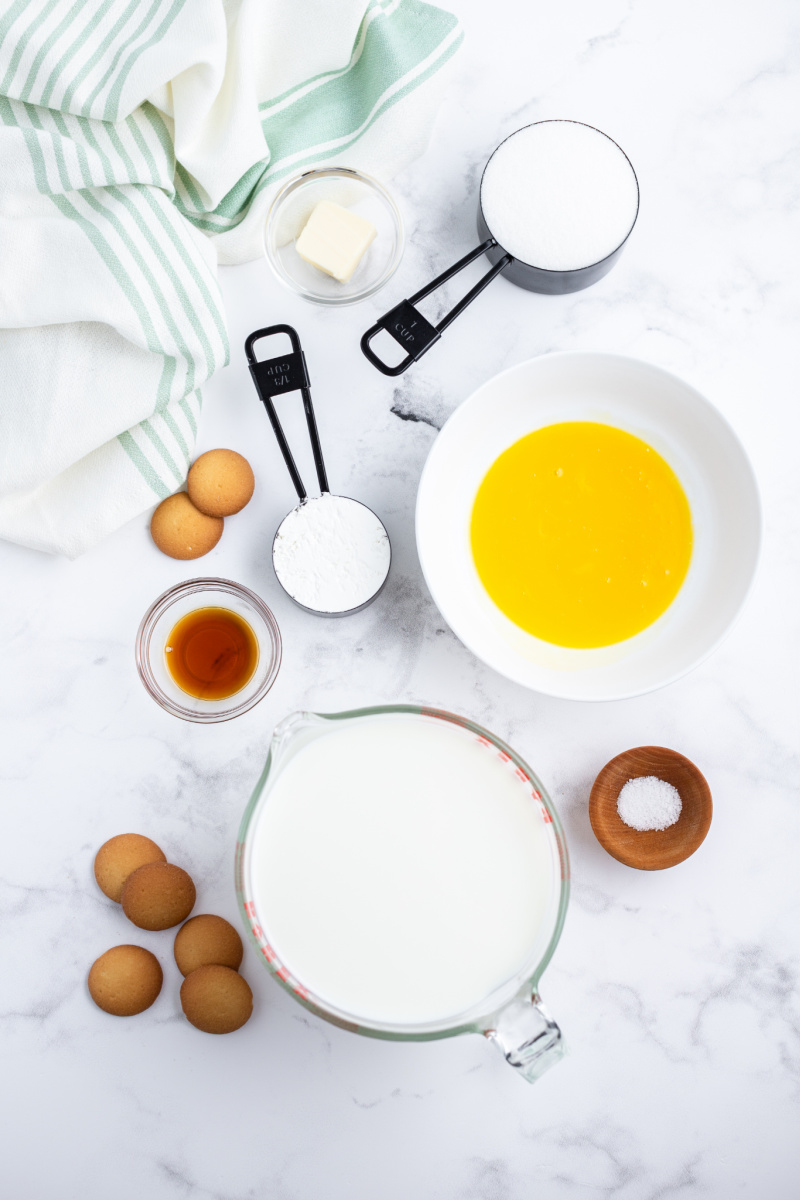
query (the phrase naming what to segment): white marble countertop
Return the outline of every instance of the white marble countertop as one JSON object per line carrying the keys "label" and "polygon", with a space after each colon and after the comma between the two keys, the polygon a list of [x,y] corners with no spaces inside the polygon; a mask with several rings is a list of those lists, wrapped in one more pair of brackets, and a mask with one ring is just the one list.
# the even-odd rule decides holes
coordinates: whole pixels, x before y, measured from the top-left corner
{"label": "white marble countertop", "polygon": [[[799,1189],[800,1005],[798,1001],[797,604],[798,568],[798,21],[793,0],[650,4],[642,0],[575,0],[564,6],[461,0],[467,35],[428,153],[393,183],[409,224],[409,248],[397,279],[372,303],[335,312],[316,310],[279,289],[262,261],[223,271],[234,359],[207,389],[200,450],[230,444],[252,459],[259,491],[207,559],[186,565],[159,555],[141,518],[73,564],[2,544],[4,669],[0,1015],[4,1047],[0,1192],[11,1200],[250,1200],[652,1200],[683,1196],[793,1200]],[[85,990],[87,967],[106,947],[131,938],[131,927],[94,886],[90,864],[101,841],[127,829],[149,834],[199,882],[198,910],[237,918],[231,868],[235,834],[275,722],[289,712],[418,699],[472,716],[511,742],[549,786],[566,825],[575,883],[564,935],[541,989],[570,1043],[571,1056],[530,1088],[477,1036],[409,1046],[362,1039],[312,1018],[275,984],[249,947],[242,970],[256,994],[252,1022],[230,1038],[204,1037],[182,1019],[170,934],[143,934],[166,970],[162,996],[142,1017],[120,1022],[97,1011]],[[416,482],[438,427],[475,386],[504,367],[552,349],[600,349],[640,357],[682,375],[723,410],[751,453],[764,493],[767,535],[761,575],[744,615],[720,650],[684,680],[642,699],[590,706],[529,694],[481,665],[452,635],[433,606],[419,572],[412,525]],[[643,192],[639,224],[617,268],[589,291],[544,298],[498,280],[418,367],[396,383],[377,374],[358,353],[357,339],[374,317],[472,246],[478,170],[497,141],[524,122],[556,115],[586,120],[617,138],[634,162]],[[272,532],[294,500],[246,369],[241,344],[252,328],[279,320],[297,325],[308,357],[331,483],[382,514],[396,554],[388,588],[374,606],[350,620],[325,622],[300,612],[280,593],[269,562]],[[228,725],[189,726],[163,713],[146,694],[134,672],[133,637],[142,612],[161,590],[195,574],[227,575],[257,590],[274,609],[285,637],[285,662],[273,691],[257,709]],[[594,840],[587,814],[588,789],[601,766],[623,748],[651,742],[675,747],[705,771],[716,803],[710,835],[694,857],[666,873],[639,873],[611,860]]]}

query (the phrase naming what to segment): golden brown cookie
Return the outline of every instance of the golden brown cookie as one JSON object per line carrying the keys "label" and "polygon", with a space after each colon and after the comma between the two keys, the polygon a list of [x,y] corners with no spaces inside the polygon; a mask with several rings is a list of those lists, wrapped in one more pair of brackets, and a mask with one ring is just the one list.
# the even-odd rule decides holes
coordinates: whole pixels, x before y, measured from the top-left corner
{"label": "golden brown cookie", "polygon": [[151,1006],[160,993],[163,977],[161,966],[153,954],[142,947],[128,944],[113,947],[100,956],[91,967],[88,978],[89,992],[95,1003],[107,1013],[118,1016],[128,1016],[138,1014]]}
{"label": "golden brown cookie", "polygon": [[253,1006],[251,989],[243,978],[231,968],[215,964],[201,966],[185,978],[180,991],[181,1005],[188,1020],[199,1029],[207,1033],[222,1034],[235,1031],[245,1024],[251,1015]]}
{"label": "golden brown cookie", "polygon": [[140,867],[129,876],[122,889],[121,904],[126,916],[138,927],[149,930],[164,930],[185,921],[192,909],[196,899],[196,889],[191,877],[181,868],[169,863],[151,863]]}
{"label": "golden brown cookie", "polygon": [[151,519],[150,530],[154,543],[164,553],[174,558],[183,560],[194,559],[204,555],[214,548],[222,535],[224,524],[223,518],[207,515],[199,511],[185,492],[179,492],[167,498],[156,508]]}
{"label": "golden brown cookie", "polygon": [[239,934],[231,924],[219,916],[203,914],[193,917],[183,925],[176,936],[174,948],[175,959],[181,973],[186,976],[203,966],[212,964],[225,966],[237,971],[243,958],[243,946]]}
{"label": "golden brown cookie", "polygon": [[94,873],[99,887],[109,898],[116,902],[120,901],[123,886],[128,876],[139,867],[148,863],[167,861],[164,853],[151,839],[139,834],[128,833],[113,837],[104,843],[97,853],[94,863]]}
{"label": "golden brown cookie", "polygon": [[253,472],[248,461],[235,451],[227,449],[215,449],[202,454],[193,464],[187,477],[187,491],[195,507],[203,513],[216,517],[225,517],[239,512],[251,499],[255,484]]}

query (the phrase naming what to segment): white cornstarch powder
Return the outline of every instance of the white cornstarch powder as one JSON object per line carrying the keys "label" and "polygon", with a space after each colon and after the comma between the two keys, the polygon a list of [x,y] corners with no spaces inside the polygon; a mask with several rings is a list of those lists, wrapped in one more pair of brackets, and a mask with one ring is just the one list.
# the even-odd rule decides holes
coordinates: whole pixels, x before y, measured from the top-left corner
{"label": "white cornstarch powder", "polygon": [[499,146],[487,164],[481,186],[481,206],[490,231],[503,249],[528,265],[555,271],[575,270],[600,262],[620,246],[633,227],[638,207],[638,187],[633,169],[622,150],[607,136],[594,128],[571,121],[545,121],[520,129]]}
{"label": "white cornstarch powder", "polygon": [[682,802],[678,790],[671,784],[655,776],[646,776],[629,780],[620,790],[617,801],[617,810],[624,823],[639,831],[663,830],[673,825],[678,821],[682,808]]}
{"label": "white cornstarch powder", "polygon": [[324,613],[343,613],[363,605],[374,596],[383,584],[389,571],[391,556],[390,543],[384,526],[368,507],[349,498],[324,493],[319,497],[308,499],[288,514],[278,529],[273,549],[273,562],[278,579],[290,596],[303,606]]}

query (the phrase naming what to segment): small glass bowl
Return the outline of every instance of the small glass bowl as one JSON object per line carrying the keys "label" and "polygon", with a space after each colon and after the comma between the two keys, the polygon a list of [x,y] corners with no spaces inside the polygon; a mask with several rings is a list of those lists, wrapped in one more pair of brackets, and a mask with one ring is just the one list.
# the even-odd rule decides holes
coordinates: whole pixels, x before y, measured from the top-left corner
{"label": "small glass bowl", "polygon": [[[267,259],[281,284],[313,303],[330,306],[355,304],[379,291],[394,274],[401,260],[404,248],[404,232],[401,214],[391,195],[377,180],[357,170],[341,167],[327,167],[304,172],[288,181],[274,199],[268,213],[264,231],[264,246]],[[376,226],[377,234],[348,282],[343,283],[324,273],[300,257],[295,248],[295,242],[315,206],[322,200],[330,200],[369,220]]]}
{"label": "small glass bowl", "polygon": [[[166,591],[150,606],[141,623],[136,637],[135,652],[137,669],[147,691],[165,710],[187,721],[209,723],[226,721],[252,709],[272,687],[281,664],[282,644],[279,628],[272,612],[255,593],[235,582],[217,578],[201,578],[186,581]],[[206,607],[222,607],[237,613],[249,623],[257,639],[259,655],[255,671],[246,685],[233,695],[222,699],[208,700],[193,697],[177,686],[167,667],[165,649],[168,637],[177,622],[189,612]]]}

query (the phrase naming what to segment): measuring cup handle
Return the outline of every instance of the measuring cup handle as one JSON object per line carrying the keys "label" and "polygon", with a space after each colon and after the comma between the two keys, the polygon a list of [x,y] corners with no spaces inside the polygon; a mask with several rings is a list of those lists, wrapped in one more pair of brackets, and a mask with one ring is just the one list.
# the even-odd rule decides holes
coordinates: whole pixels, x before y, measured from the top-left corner
{"label": "measuring cup handle", "polygon": [[[403,373],[412,363],[416,361],[441,337],[441,333],[427,321],[409,300],[404,300],[384,316],[362,336],[360,344],[363,353],[370,363],[386,376],[397,376]],[[369,344],[381,330],[385,330],[404,348],[408,350],[406,357],[398,364],[392,367],[377,357]]]}
{"label": "measuring cup handle", "polygon": [[[280,449],[296,491],[301,502],[307,498],[307,493],[279,420],[273,401],[274,397],[287,392],[300,390],[319,484],[321,492],[330,492],[310,390],[310,384],[305,357],[297,334],[293,327],[284,323],[254,331],[245,341],[245,351],[252,378],[258,394],[266,410]],[[260,340],[276,334],[287,334],[293,351],[280,357],[258,361],[255,354],[255,345]]]}
{"label": "measuring cup handle", "polygon": [[499,1013],[494,1028],[485,1030],[485,1035],[496,1044],[507,1062],[519,1072],[526,1081],[533,1082],[564,1057],[566,1049],[561,1031],[535,992],[530,998],[518,997]]}
{"label": "measuring cup handle", "polygon": [[[489,238],[411,297],[401,302],[377,321],[361,338],[361,350],[369,361],[386,376],[399,376],[414,362],[418,361],[440,338],[442,333],[487,286],[499,274],[512,262],[512,256],[504,254],[486,274],[435,327],[418,310],[415,305],[481,255],[498,245],[493,238]],[[388,332],[408,354],[397,366],[390,366],[377,357],[369,344],[382,329]]]}

